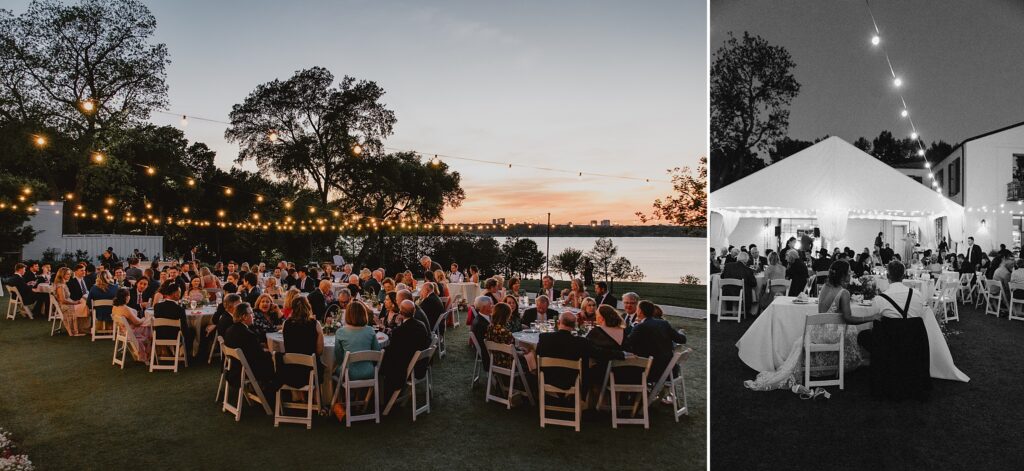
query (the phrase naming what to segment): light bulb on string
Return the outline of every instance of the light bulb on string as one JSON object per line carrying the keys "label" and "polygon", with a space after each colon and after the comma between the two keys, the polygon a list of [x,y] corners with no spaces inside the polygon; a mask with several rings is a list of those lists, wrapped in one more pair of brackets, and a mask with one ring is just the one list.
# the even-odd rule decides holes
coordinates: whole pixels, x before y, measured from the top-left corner
{"label": "light bulb on string", "polygon": [[361,155],[363,151],[363,149],[361,145],[360,144],[356,144],[352,147],[352,151],[353,155],[357,156],[357,157]]}
{"label": "light bulb on string", "polygon": [[916,140],[917,140],[919,136],[917,132],[912,132],[910,135],[911,139]]}
{"label": "light bulb on string", "polygon": [[180,122],[182,127],[187,127],[188,125],[188,119],[186,115],[183,115]]}
{"label": "light bulb on string", "polygon": [[195,187],[196,183],[196,182],[193,178],[189,177],[191,178],[187,178],[186,182],[187,186],[191,187]]}
{"label": "light bulb on string", "polygon": [[268,132],[268,139],[271,143],[276,142],[279,138],[279,134],[275,131],[272,130]]}
{"label": "light bulb on string", "polygon": [[907,109],[903,109],[900,114],[901,116],[905,118],[909,116],[909,113]]}
{"label": "light bulb on string", "polygon": [[925,162],[925,168],[931,168],[931,166],[930,162]]}
{"label": "light bulb on string", "polygon": [[231,196],[233,193],[233,189],[229,187],[227,187],[226,189],[225,187],[224,194],[227,196]]}
{"label": "light bulb on string", "polygon": [[155,175],[156,174],[156,170],[154,167],[148,166],[146,168],[146,173],[151,176]]}
{"label": "light bulb on string", "polygon": [[257,195],[256,200],[258,203],[262,203],[264,201],[264,197],[261,195]]}
{"label": "light bulb on string", "polygon": [[431,159],[431,164],[436,167],[436,166],[440,165],[440,160],[438,156],[436,155],[435,154],[432,160]]}
{"label": "light bulb on string", "polygon": [[47,140],[44,136],[40,135],[36,135],[34,139],[34,142],[36,146],[41,148],[47,145]]}
{"label": "light bulb on string", "polygon": [[91,99],[87,99],[81,101],[79,106],[83,112],[88,113],[92,113],[96,108],[96,103]]}
{"label": "light bulb on string", "polygon": [[897,87],[897,88],[902,86],[902,79],[898,77],[896,77],[893,82],[895,87]]}
{"label": "light bulb on string", "polygon": [[872,36],[871,41],[872,45],[877,46],[880,44],[880,38],[877,34]]}
{"label": "light bulb on string", "polygon": [[97,151],[92,154],[92,159],[95,163],[100,164],[104,162],[105,160],[105,155],[101,152]]}

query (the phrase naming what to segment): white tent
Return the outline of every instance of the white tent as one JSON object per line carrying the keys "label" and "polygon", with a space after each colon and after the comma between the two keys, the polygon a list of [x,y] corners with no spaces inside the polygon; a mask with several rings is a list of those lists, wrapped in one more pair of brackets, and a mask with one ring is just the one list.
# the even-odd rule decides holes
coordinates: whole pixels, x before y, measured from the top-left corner
{"label": "white tent", "polygon": [[896,170],[838,137],[831,137],[710,194],[710,209],[719,215],[720,227],[716,228],[722,240],[712,242],[725,245],[741,218],[816,218],[823,237],[834,245],[846,240],[847,224],[852,219],[903,220],[916,222],[922,245],[934,245],[934,219],[946,217],[946,231],[956,242],[962,238],[963,207]]}

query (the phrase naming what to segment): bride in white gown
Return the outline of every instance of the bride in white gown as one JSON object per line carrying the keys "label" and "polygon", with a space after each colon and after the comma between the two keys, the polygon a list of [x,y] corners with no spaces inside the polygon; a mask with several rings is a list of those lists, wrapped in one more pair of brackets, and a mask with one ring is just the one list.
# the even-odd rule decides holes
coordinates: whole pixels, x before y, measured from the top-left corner
{"label": "bride in white gown", "polygon": [[[864,361],[864,353],[857,343],[857,330],[855,325],[876,320],[880,315],[865,317],[853,317],[850,307],[850,292],[846,289],[851,279],[851,270],[847,261],[835,261],[830,267],[827,282],[821,287],[819,295],[819,313],[841,313],[847,326],[827,325],[813,326],[807,331],[814,343],[838,343],[840,335],[845,335],[844,368],[848,372],[860,367]],[[744,386],[750,389],[764,391],[779,389],[787,389],[800,382],[803,372],[803,338],[799,337],[794,342],[786,359],[777,371],[760,372],[755,380],[744,381]],[[834,374],[838,361],[838,353],[827,352],[812,355],[812,375],[823,374]],[[823,306],[829,307],[822,311]]]}

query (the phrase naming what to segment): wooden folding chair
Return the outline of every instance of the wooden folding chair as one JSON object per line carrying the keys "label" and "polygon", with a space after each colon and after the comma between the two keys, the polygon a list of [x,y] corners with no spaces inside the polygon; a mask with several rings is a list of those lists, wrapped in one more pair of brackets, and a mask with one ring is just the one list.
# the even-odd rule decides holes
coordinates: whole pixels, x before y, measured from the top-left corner
{"label": "wooden folding chair", "polygon": [[[605,392],[609,392],[613,428],[617,428],[618,424],[643,424],[645,429],[649,427],[649,417],[648,377],[652,363],[652,359],[648,357],[633,357],[628,359],[609,361],[603,385],[598,400],[598,409],[602,408]],[[623,368],[641,369],[641,374],[639,383],[626,383],[617,381],[616,372]],[[619,405],[619,394],[634,394],[634,400],[632,405]],[[633,418],[626,418],[619,416],[619,411],[631,411]],[[635,418],[638,410],[642,410],[642,417]]]}
{"label": "wooden folding chair", "polygon": [[[360,351],[358,352],[346,352],[340,376],[336,381],[336,385],[331,404],[332,405],[338,402],[340,393],[343,387],[345,396],[346,427],[350,427],[352,422],[367,420],[375,420],[376,423],[380,423],[379,371],[383,355],[383,351]],[[364,361],[373,362],[374,368],[373,377],[369,379],[355,380],[349,378],[349,365]],[[368,406],[370,393],[373,395],[373,412],[353,417],[352,407],[356,402],[364,406],[364,410]],[[355,401],[352,397],[352,390],[367,389],[367,394],[363,401]]]}
{"label": "wooden folding chair", "polygon": [[[727,279],[721,279],[719,286],[718,311],[718,323],[722,320],[734,320],[740,323],[745,313],[745,290],[743,280]],[[738,287],[739,291],[738,295],[725,295],[725,287]],[[733,302],[737,308],[735,310],[729,309]]]}
{"label": "wooden folding chair", "polygon": [[957,300],[958,294],[961,288],[959,281],[948,281],[942,280],[939,292],[935,297],[933,301],[933,308],[940,309],[942,316],[944,322],[951,320],[959,321],[958,305]]}
{"label": "wooden folding chair", "polygon": [[232,359],[238,362],[241,368],[239,379],[238,393],[235,404],[230,403],[229,389],[231,384],[226,383],[224,396],[222,404],[222,412],[228,412],[235,416],[236,421],[240,420],[243,407],[243,400],[248,404],[255,402],[259,403],[267,415],[272,415],[271,410],[260,386],[245,357],[244,353],[240,350],[224,346],[223,351],[226,363]]}
{"label": "wooden folding chair", "polygon": [[984,292],[986,305],[985,308],[985,313],[1000,317],[1005,305],[1002,287],[1001,283],[997,281],[989,279],[984,279],[983,284],[985,288]]}
{"label": "wooden folding chair", "polygon": [[823,271],[819,271],[815,272],[813,279],[814,281],[813,296],[817,296],[819,287],[825,283],[829,274],[828,270]]}
{"label": "wooden folding chair", "polygon": [[108,300],[95,300],[91,301],[90,313],[92,318],[92,324],[90,329],[91,337],[91,341],[102,340],[113,340],[114,336],[112,327],[109,329],[100,329],[99,324],[100,321],[97,319],[96,312],[96,307],[113,307],[113,300],[106,299]]}
{"label": "wooden folding chair", "polygon": [[[406,383],[402,389],[393,393],[382,415],[388,415],[396,401],[401,400],[403,405],[411,399],[412,405],[411,409],[413,422],[415,422],[418,416],[425,413],[429,414],[431,410],[432,383],[431,378],[431,361],[435,351],[435,346],[416,352],[411,359],[407,368]],[[415,369],[417,365],[426,362],[426,369],[422,377],[418,378],[415,375]],[[417,406],[418,395],[417,391],[417,385],[426,393],[423,406]]]}
{"label": "wooden folding chair", "polygon": [[[581,425],[581,392],[582,360],[574,361],[556,358],[538,357],[539,399],[540,427],[544,428],[546,424],[574,427],[579,433]],[[576,378],[573,386],[564,389],[548,384],[545,379],[544,368],[559,368],[576,371]],[[573,407],[547,405],[547,397],[554,394],[562,395],[563,397],[572,396],[574,403]],[[573,419],[569,420],[549,418],[547,415],[548,411],[573,414]]]}
{"label": "wooden folding chair", "polygon": [[[841,314],[828,313],[808,315],[806,319],[803,337],[804,353],[804,385],[809,388],[821,386],[831,386],[838,385],[840,390],[844,389],[845,383],[844,365],[845,355],[844,349],[845,345],[845,332],[840,332],[838,343],[818,343],[811,340],[810,329],[815,325],[838,325],[844,329],[846,325]],[[810,378],[813,353],[823,353],[825,352],[837,352],[839,357],[838,366],[838,380],[818,380],[812,381]]]}
{"label": "wooden folding chair", "polygon": [[688,408],[686,396],[685,379],[682,371],[686,361],[693,352],[692,348],[684,347],[679,347],[674,353],[672,358],[661,376],[650,390],[648,401],[649,404],[654,404],[661,392],[667,388],[673,403],[673,411],[676,422],[679,422],[679,418],[684,415],[688,415]]}
{"label": "wooden folding chair", "polygon": [[[518,353],[513,345],[496,343],[492,341],[484,341],[489,354],[490,362],[488,374],[485,402],[493,401],[506,405],[506,409],[511,409],[513,400],[517,396],[526,397],[531,405],[535,404],[525,373],[519,363]],[[511,359],[511,368],[500,367],[496,364],[496,354],[508,355]],[[493,385],[499,386],[502,390],[508,392],[503,397],[491,392]],[[508,378],[508,386],[507,389],[501,381],[502,376]],[[522,389],[515,389],[516,380],[520,381]]]}
{"label": "wooden folding chair", "polygon": [[215,341],[211,344],[210,349],[208,356],[208,364],[212,364],[212,360],[216,352],[219,358],[223,358],[222,348],[223,344],[223,340],[219,333],[215,336]]}
{"label": "wooden folding chair", "polygon": [[230,364],[227,357],[223,353],[224,348],[223,337],[217,336],[215,341],[219,346],[221,353],[221,357],[220,361],[221,365],[221,371],[219,379],[215,398],[215,402],[220,401],[221,389],[224,389],[225,394],[227,394],[227,390],[226,385],[227,375]]}
{"label": "wooden folding chair", "polygon": [[[152,326],[152,343],[151,347],[149,371],[153,372],[157,370],[170,370],[176,373],[178,372],[179,362],[183,362],[186,367],[188,366],[184,336],[180,329],[180,323],[177,319],[154,318]],[[177,331],[174,339],[161,339],[157,338],[157,330],[162,327],[173,328]],[[158,354],[159,347],[165,347],[173,351],[172,356]],[[172,365],[163,365],[160,361],[171,361]]]}
{"label": "wooden folding chair", "polygon": [[[283,383],[276,393],[274,426],[278,427],[281,423],[294,423],[306,425],[307,430],[311,429],[313,415],[321,410],[321,402],[319,384],[317,373],[317,360],[316,355],[306,355],[286,352],[283,356],[283,364],[305,366],[310,368],[307,384],[299,389]],[[285,401],[282,394],[285,391],[295,391],[304,392],[308,398],[305,402]],[[296,416],[285,414],[286,409],[305,411],[305,416]]]}

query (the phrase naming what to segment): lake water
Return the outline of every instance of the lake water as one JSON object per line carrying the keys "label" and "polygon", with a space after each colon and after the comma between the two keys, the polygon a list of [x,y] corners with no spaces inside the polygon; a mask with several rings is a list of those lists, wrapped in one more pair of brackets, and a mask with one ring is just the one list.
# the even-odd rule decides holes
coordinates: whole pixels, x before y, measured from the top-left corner
{"label": "lake water", "polygon": [[[707,278],[707,242],[705,238],[673,237],[612,237],[612,241],[618,248],[618,255],[628,259],[643,272],[645,276],[642,281],[651,282],[678,283],[681,277],[688,274],[696,275],[704,283]],[[592,249],[597,238],[589,237],[551,237],[550,242],[550,252],[553,256],[569,246],[586,252]],[[546,238],[542,237],[529,237],[537,242],[540,251],[545,251]]]}

